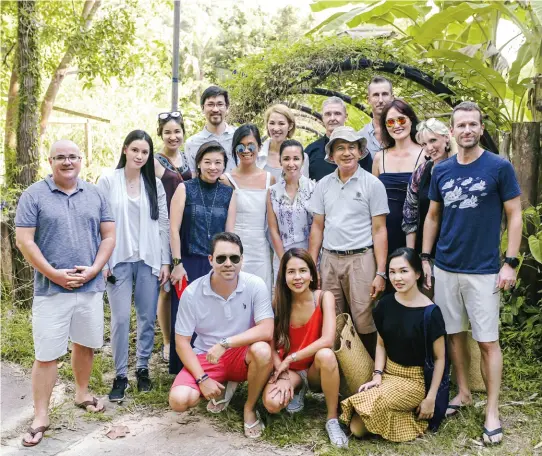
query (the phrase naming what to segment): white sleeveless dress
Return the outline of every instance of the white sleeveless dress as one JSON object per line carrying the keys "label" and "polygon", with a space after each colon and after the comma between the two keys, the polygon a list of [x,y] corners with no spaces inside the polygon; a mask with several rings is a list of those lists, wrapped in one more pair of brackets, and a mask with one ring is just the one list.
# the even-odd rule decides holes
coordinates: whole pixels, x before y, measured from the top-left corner
{"label": "white sleeveless dress", "polygon": [[243,246],[243,271],[254,274],[262,278],[266,284],[270,293],[272,292],[272,282],[273,278],[272,267],[272,251],[267,238],[267,219],[266,215],[267,201],[267,190],[270,185],[271,175],[268,171],[266,178],[266,185],[265,189],[240,189],[230,173],[224,173],[235,188],[237,209],[235,226],[234,231],[241,239]]}

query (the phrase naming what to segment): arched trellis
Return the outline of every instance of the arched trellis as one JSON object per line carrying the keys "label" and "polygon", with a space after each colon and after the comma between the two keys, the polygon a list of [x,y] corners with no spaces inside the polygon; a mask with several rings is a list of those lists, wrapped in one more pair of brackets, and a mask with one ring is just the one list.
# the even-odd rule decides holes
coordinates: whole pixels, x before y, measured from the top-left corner
{"label": "arched trellis", "polygon": [[[411,65],[407,56],[402,56],[402,62],[397,62],[392,50],[384,42],[335,37],[316,41],[307,40],[292,46],[275,48],[264,55],[247,57],[239,63],[239,67],[227,84],[232,92],[232,114],[236,122],[245,122],[259,116],[268,105],[285,100],[291,105],[299,104],[299,96],[315,95],[322,97],[337,96],[353,107],[367,114],[369,109],[360,101],[365,99],[366,84],[373,74],[384,74],[402,88],[400,95],[413,105],[422,118],[427,113],[444,115],[464,99],[473,99],[486,109],[489,120],[497,126],[501,123],[497,112],[491,110],[491,104],[486,94],[461,85],[455,82],[441,81],[445,76],[426,63]],[[365,75],[365,82],[357,95],[344,93],[341,83],[346,75]],[[495,152],[499,149],[487,130],[482,141],[485,147]],[[318,119],[320,106],[308,106],[303,102],[308,113]],[[334,76],[337,80],[330,82]]]}

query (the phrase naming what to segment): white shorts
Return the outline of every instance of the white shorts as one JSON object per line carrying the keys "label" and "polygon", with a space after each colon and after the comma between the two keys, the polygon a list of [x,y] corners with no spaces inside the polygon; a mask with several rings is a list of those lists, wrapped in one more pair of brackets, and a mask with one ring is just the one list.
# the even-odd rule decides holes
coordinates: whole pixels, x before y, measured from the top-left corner
{"label": "white shorts", "polygon": [[67,353],[68,339],[77,344],[91,348],[100,348],[103,344],[104,323],[103,292],[77,292],[73,293],[58,293],[48,296],[34,296],[32,308],[32,319],[34,346],[36,360],[44,362],[55,360]]}
{"label": "white shorts", "polygon": [[490,342],[497,341],[499,337],[499,322],[500,292],[495,292],[498,274],[471,274],[455,273],[442,270],[434,266],[435,287],[434,302],[438,305],[442,312],[448,334],[455,334],[467,331],[470,323],[473,337],[477,342]]}

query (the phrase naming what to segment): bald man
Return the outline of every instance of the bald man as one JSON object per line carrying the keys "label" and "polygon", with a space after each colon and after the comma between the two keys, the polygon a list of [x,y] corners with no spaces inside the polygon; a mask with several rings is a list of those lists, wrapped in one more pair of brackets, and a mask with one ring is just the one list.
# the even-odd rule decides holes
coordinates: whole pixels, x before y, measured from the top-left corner
{"label": "bald man", "polygon": [[106,200],[97,187],[78,178],[81,168],[82,153],[74,142],[67,140],[59,140],[52,145],[49,157],[52,174],[30,186],[21,194],[16,213],[16,243],[26,259],[35,269],[32,319],[35,359],[32,371],[32,383],[35,415],[32,425],[22,439],[23,446],[34,446],[40,443],[49,425],[48,408],[51,395],[57,376],[57,359],[67,353],[68,340],[72,341],[72,366],[76,384],[75,405],[89,412],[100,412],[105,408],[98,400],[90,395],[88,387],[93,361],[93,350],[103,345],[103,293],[106,285],[100,273],[115,247],[115,224]]}

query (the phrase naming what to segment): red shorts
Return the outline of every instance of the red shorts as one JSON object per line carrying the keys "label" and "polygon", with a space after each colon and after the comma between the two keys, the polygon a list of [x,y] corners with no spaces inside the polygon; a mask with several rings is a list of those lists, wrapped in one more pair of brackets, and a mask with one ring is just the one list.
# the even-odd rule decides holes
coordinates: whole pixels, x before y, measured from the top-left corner
{"label": "red shorts", "polygon": [[[249,346],[241,347],[227,349],[217,364],[211,364],[206,359],[206,354],[198,354],[197,357],[203,370],[212,379],[220,383],[229,381],[242,382],[247,380],[248,370],[248,366],[245,359]],[[196,381],[192,374],[184,367],[176,377],[171,388],[179,386],[188,386],[199,391],[199,387],[196,383]]]}

